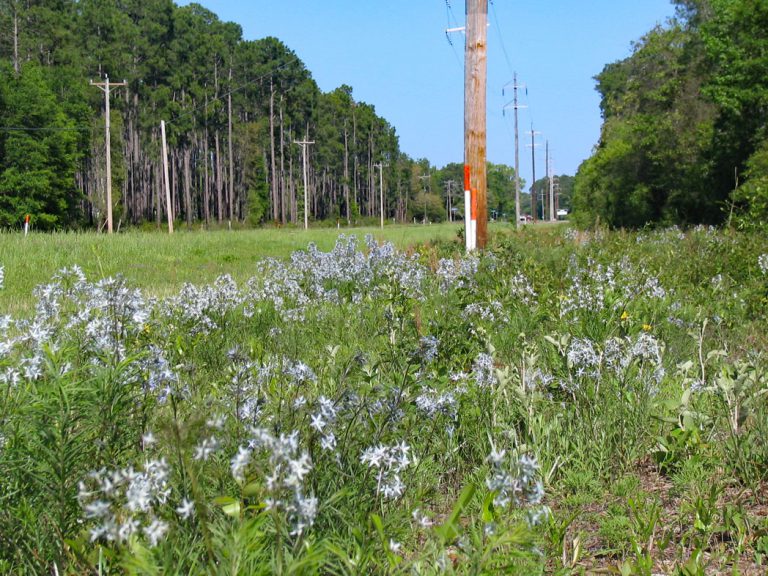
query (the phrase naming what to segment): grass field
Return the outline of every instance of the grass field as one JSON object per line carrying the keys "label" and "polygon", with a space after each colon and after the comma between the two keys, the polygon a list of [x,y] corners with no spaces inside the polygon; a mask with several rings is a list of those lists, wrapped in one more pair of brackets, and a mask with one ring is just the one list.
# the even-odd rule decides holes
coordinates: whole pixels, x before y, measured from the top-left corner
{"label": "grass field", "polygon": [[96,280],[122,273],[132,286],[140,287],[147,295],[163,296],[179,288],[183,282],[208,283],[223,274],[229,274],[237,281],[244,281],[257,273],[257,263],[265,257],[286,258],[295,250],[305,249],[312,241],[322,250],[331,250],[340,233],[354,235],[360,240],[370,233],[378,240],[388,240],[403,250],[429,242],[456,239],[461,224],[453,223],[424,226],[414,225],[342,229],[329,228],[304,230],[296,229],[270,229],[198,232],[180,231],[171,236],[163,233],[131,232],[108,236],[104,234],[82,233],[32,234],[26,237],[19,233],[0,233],[0,266],[5,266],[5,289],[0,292],[0,313],[18,313],[29,309],[33,287],[49,281],[59,269],[78,265],[89,279]]}

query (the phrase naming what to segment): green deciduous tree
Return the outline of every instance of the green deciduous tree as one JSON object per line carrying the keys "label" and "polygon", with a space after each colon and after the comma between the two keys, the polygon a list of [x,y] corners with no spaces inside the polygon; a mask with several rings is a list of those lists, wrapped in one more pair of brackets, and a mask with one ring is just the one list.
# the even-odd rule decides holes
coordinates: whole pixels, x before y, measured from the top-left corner
{"label": "green deciduous tree", "polygon": [[7,66],[0,71],[0,83],[3,87],[0,99],[0,125],[4,127],[0,135],[0,226],[17,226],[23,221],[25,214],[30,214],[35,226],[42,229],[52,229],[69,225],[77,216],[81,199],[81,195],[75,185],[74,173],[78,158],[76,126],[65,113],[47,84],[40,66],[30,61],[22,67],[18,76]]}

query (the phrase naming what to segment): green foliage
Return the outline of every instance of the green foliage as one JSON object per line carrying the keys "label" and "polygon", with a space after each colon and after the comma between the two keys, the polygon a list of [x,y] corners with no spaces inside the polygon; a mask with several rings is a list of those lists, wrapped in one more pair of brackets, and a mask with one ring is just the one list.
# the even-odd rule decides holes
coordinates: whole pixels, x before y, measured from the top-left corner
{"label": "green foliage", "polygon": [[707,2],[678,2],[678,17],[665,27],[656,27],[638,42],[631,57],[606,66],[597,78],[604,121],[600,141],[593,156],[580,167],[576,180],[574,207],[579,224],[586,227],[599,221],[614,227],[639,227],[649,224],[669,224],[718,223],[729,217],[726,208],[736,175],[743,185],[733,198],[741,206],[752,206],[755,212],[742,218],[744,224],[760,219],[762,188],[758,157],[752,157],[765,137],[766,113],[766,24],[767,13],[763,3],[750,0],[726,0]]}
{"label": "green foliage", "polygon": [[761,146],[749,159],[747,163],[747,181],[733,191],[732,200],[737,206],[736,223],[741,229],[765,230],[768,225],[768,139]]}
{"label": "green foliage", "polygon": [[33,226],[45,230],[65,227],[77,213],[81,196],[74,184],[74,167],[79,158],[76,130],[73,122],[67,116],[46,82],[41,67],[33,63],[27,63],[17,77],[7,66],[0,69],[0,81],[4,87],[0,96],[0,124],[5,128],[0,135],[0,226],[18,228],[24,220],[26,214],[31,214]]}

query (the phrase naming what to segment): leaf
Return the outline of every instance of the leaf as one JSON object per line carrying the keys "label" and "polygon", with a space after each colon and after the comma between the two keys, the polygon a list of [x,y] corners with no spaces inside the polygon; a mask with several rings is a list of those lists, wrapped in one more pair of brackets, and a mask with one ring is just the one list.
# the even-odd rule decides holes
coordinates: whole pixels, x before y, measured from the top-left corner
{"label": "leaf", "polygon": [[252,482],[244,486],[242,490],[244,496],[249,497],[253,497],[258,495],[260,491],[260,486],[257,482]]}
{"label": "leaf", "polygon": [[435,532],[445,544],[452,541],[460,534],[460,529],[458,521],[462,513],[469,503],[474,495],[476,488],[474,484],[470,483],[464,488],[455,505],[447,521],[440,526],[435,528]]}
{"label": "leaf", "polygon": [[228,496],[220,496],[213,499],[214,504],[221,507],[223,512],[227,515],[233,517],[239,516],[241,508],[241,504],[239,500]]}

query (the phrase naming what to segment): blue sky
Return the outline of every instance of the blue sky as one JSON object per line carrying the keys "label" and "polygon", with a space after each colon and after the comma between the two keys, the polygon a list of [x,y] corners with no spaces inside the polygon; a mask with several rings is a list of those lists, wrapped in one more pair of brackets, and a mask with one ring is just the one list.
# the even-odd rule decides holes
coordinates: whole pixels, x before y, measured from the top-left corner
{"label": "blue sky", "polygon": [[[427,158],[434,166],[463,161],[463,34],[452,34],[453,47],[447,42],[445,28],[464,25],[464,0],[203,0],[198,2],[218,15],[220,19],[240,23],[245,39],[253,40],[267,36],[277,36],[302,59],[323,91],[330,91],[342,84],[352,85],[355,99],[370,104],[397,129],[402,150],[414,158]],[[520,173],[529,183],[531,174],[530,137],[525,134],[533,123],[542,147],[537,150],[537,178],[544,175],[544,141],[549,139],[555,173],[573,175],[597,142],[601,121],[598,96],[593,78],[606,64],[630,55],[632,42],[674,14],[670,0],[528,0],[493,0],[489,8],[488,51],[488,161],[514,165],[514,135],[511,110],[502,116],[502,108],[511,98],[511,91],[503,98],[502,88],[516,72],[529,93],[521,92],[521,103],[529,107],[520,111],[521,140]]]}

